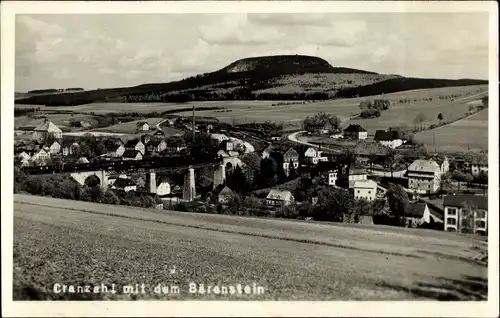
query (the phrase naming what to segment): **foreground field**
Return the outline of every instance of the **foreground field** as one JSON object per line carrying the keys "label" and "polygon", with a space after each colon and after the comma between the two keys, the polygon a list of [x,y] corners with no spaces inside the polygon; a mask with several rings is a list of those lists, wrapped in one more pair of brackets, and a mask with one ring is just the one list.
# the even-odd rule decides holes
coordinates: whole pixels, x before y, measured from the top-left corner
{"label": "foreground field", "polygon": [[488,150],[488,108],[471,116],[448,125],[431,130],[421,132],[415,135],[416,140],[422,141],[429,150],[436,151],[454,152],[459,151],[465,151],[469,150],[473,151]]}
{"label": "foreground field", "polygon": [[[328,300],[409,299],[472,300],[485,299],[487,292],[487,267],[470,261],[472,257],[486,247],[480,241],[450,233],[372,226],[336,225],[164,211],[112,206],[22,195],[15,195],[14,212],[14,299],[127,299],[134,298],[205,299]],[[145,284],[146,292],[138,295],[104,294],[55,294],[52,290],[55,282],[66,284]],[[189,294],[189,282],[208,285],[256,285],[264,287],[266,293],[258,295]],[[180,288],[180,294],[154,294],[154,287],[161,283],[169,286],[176,283]],[[175,265],[176,273],[172,274],[171,269]]]}

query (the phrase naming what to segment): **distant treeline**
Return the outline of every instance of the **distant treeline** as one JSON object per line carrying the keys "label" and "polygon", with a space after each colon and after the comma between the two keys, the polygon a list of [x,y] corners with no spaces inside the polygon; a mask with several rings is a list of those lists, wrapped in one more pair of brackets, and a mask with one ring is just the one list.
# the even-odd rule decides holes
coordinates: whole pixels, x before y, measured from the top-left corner
{"label": "distant treeline", "polygon": [[14,108],[14,116],[16,117],[28,115],[28,114],[40,111],[40,107],[36,107],[38,108]]}
{"label": "distant treeline", "polygon": [[[298,70],[290,67],[284,69],[274,68],[264,71],[257,67],[249,71],[231,72],[224,69],[214,72],[187,78],[179,81],[160,84],[148,84],[132,87],[74,92],[66,92],[57,94],[32,96],[18,100],[15,103],[54,106],[69,106],[100,102],[169,102],[180,103],[192,101],[231,100],[323,100],[333,98],[348,98],[382,94],[408,90],[445,87],[475,85],[487,84],[486,80],[473,80],[469,79],[453,80],[413,78],[399,77],[368,85],[351,88],[343,88],[331,95],[325,92],[258,93],[258,91],[273,87],[273,79],[292,74],[300,74],[309,70],[303,67]],[[319,63],[314,66],[313,70],[317,71],[324,67],[324,73],[340,73],[337,68],[329,68]],[[232,87],[221,89],[220,87],[232,82]]]}
{"label": "distant treeline", "polygon": [[84,89],[82,88],[67,88],[65,89],[43,89],[33,90],[26,92],[29,94],[43,94],[52,93],[69,92],[84,91]]}

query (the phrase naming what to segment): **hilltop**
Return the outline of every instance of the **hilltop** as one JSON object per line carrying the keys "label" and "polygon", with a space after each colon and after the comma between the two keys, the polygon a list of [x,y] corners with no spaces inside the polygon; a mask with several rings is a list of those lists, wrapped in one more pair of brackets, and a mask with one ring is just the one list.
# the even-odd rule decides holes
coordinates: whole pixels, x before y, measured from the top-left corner
{"label": "hilltop", "polygon": [[16,99],[16,103],[55,106],[66,106],[100,102],[177,102],[216,100],[321,100],[339,97],[348,97],[365,96],[405,90],[440,87],[475,85],[486,84],[485,80],[452,80],[409,78],[396,75],[388,75],[344,67],[335,67],[322,58],[302,55],[275,55],[240,59],[219,70],[168,83],[145,84],[133,87],[94,90],[77,92],[59,92],[55,94],[46,94]]}

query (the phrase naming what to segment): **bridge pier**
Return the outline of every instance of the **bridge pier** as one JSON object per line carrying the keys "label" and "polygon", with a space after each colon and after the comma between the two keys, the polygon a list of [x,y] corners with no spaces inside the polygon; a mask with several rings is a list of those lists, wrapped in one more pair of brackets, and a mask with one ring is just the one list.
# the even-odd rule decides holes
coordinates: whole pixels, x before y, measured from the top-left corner
{"label": "bridge pier", "polygon": [[183,193],[183,200],[188,201],[193,201],[196,195],[195,184],[194,167],[190,166],[187,173],[184,178]]}

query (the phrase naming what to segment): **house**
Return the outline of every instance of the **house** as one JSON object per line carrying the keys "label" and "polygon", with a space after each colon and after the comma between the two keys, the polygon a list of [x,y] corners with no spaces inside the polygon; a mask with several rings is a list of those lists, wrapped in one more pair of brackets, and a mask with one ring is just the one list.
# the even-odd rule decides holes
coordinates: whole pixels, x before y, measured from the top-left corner
{"label": "house", "polygon": [[38,149],[40,150],[35,150],[31,155],[30,161],[36,165],[43,166],[47,164],[47,160],[50,159],[50,153],[47,151],[43,149]]}
{"label": "house", "polygon": [[355,200],[356,199],[366,199],[367,201],[371,201],[375,200],[377,192],[377,184],[375,181],[371,180],[355,180],[352,185],[351,189],[353,192]]}
{"label": "house", "polygon": [[116,179],[111,186],[112,190],[113,189],[121,190],[126,192],[130,191],[134,191],[138,190],[136,184],[131,180],[132,179],[119,177],[119,178]]}
{"label": "house", "polygon": [[322,151],[316,149],[312,147],[309,147],[304,153],[305,161],[308,163],[316,164],[321,161],[323,162],[328,161],[328,158],[326,156],[322,156]]}
{"label": "house", "polygon": [[218,145],[222,142],[226,140],[230,140],[228,139],[230,138],[223,134],[214,133],[210,135],[211,140],[217,145]]}
{"label": "house", "polygon": [[402,145],[403,141],[398,131],[391,130],[387,131],[383,130],[377,130],[374,137],[374,140],[382,145],[393,149],[398,147]]}
{"label": "house", "polygon": [[222,184],[218,186],[213,190],[213,193],[216,197],[217,202],[221,204],[225,204],[229,203],[234,196],[234,192],[228,187]]}
{"label": "house", "polygon": [[152,135],[152,136],[160,138],[164,138],[165,136],[165,132],[164,134],[163,130],[160,129],[160,130],[155,131]]}
{"label": "house", "polygon": [[62,153],[64,156],[68,156],[74,154],[79,151],[80,147],[79,143],[78,142],[69,140],[70,141],[63,141],[62,144],[61,149],[62,147]]}
{"label": "house", "polygon": [[57,141],[53,141],[43,145],[42,148],[46,149],[50,154],[57,154],[61,152],[61,143]]}
{"label": "house", "polygon": [[169,195],[171,192],[171,186],[170,182],[166,180],[163,180],[158,183],[156,190],[156,194],[161,197],[162,196]]}
{"label": "house", "polygon": [[139,121],[138,123],[137,121],[136,128],[137,126],[137,131],[149,131],[150,127],[148,123],[145,121]]}
{"label": "house", "polygon": [[20,152],[16,153],[15,158],[22,160],[29,161],[31,159],[31,155],[29,154],[27,150],[21,150]]}
{"label": "house", "polygon": [[47,137],[52,136],[58,139],[62,139],[62,130],[46,118],[45,121],[34,129],[34,137],[37,139],[43,139]]}
{"label": "house", "polygon": [[219,144],[219,148],[226,151],[231,151],[235,150],[235,145],[233,141],[229,140],[224,140]]}
{"label": "house", "polygon": [[417,159],[410,165],[407,171],[408,181],[408,188],[412,191],[416,193],[422,194],[427,193],[432,193],[436,192],[439,188],[442,174],[442,167],[438,163],[433,160]]}
{"label": "house", "polygon": [[137,150],[125,150],[125,151],[122,156],[123,160],[142,160],[143,158],[143,156],[141,152]]}
{"label": "house", "polygon": [[283,169],[286,175],[288,175],[290,167],[290,163],[294,164],[293,165],[293,168],[296,169],[299,167],[299,156],[298,152],[294,149],[293,148],[289,148],[283,155]]}
{"label": "house", "polygon": [[471,172],[472,176],[478,178],[481,173],[485,173],[488,174],[488,164],[487,162],[483,162],[481,163],[475,163],[471,164]]}
{"label": "house", "polygon": [[367,180],[368,173],[363,169],[351,169],[349,173],[348,180],[349,188],[353,187],[354,186],[354,182],[359,181],[363,181]]}
{"label": "house", "polygon": [[153,137],[149,134],[145,134],[140,137],[141,142],[146,146],[147,146],[152,138]]}
{"label": "house", "polygon": [[183,138],[171,138],[166,141],[166,150],[169,152],[175,152],[173,153],[179,152],[185,149],[186,149],[186,144]]}
{"label": "house", "polygon": [[20,167],[30,166],[30,160],[23,157],[16,157],[14,161],[14,165]]}
{"label": "house", "polygon": [[89,163],[89,160],[88,159],[84,157],[80,157],[76,162],[76,164],[85,164]]}
{"label": "house", "polygon": [[441,176],[449,171],[449,161],[447,156],[437,155],[433,155],[435,156],[431,156],[429,159],[434,161],[439,165]]}
{"label": "house", "polygon": [[286,206],[291,204],[294,203],[294,198],[291,192],[287,190],[285,190],[271,189],[269,193],[266,197],[266,205],[271,206]]}
{"label": "house", "polygon": [[122,139],[115,137],[106,137],[104,140],[106,148],[107,147],[110,145],[124,145]]}
{"label": "house", "polygon": [[148,143],[147,148],[148,152],[157,152],[159,153],[163,151],[167,148],[167,142],[166,144],[165,140],[159,139],[153,139]]}
{"label": "house", "polygon": [[463,232],[471,232],[486,235],[488,223],[487,221],[488,203],[488,196],[466,195],[450,195],[443,198],[444,216],[444,231]]}
{"label": "house", "polygon": [[126,151],[129,150],[133,150],[140,151],[142,155],[145,153],[145,146],[143,142],[139,140],[135,139],[137,140],[130,140],[126,142],[125,146],[124,146]]}
{"label": "house", "polygon": [[110,157],[117,158],[122,157],[125,151],[125,147],[123,145],[119,144],[111,144],[107,146],[106,145],[107,152]]}
{"label": "house", "polygon": [[270,137],[271,140],[274,141],[278,141],[282,139],[282,136],[279,134],[271,134]]}
{"label": "house", "polygon": [[336,171],[330,170],[332,171],[328,171],[328,184],[331,186],[335,186],[337,181],[338,176],[338,172]]}
{"label": "house", "polygon": [[406,211],[404,217],[406,221],[406,227],[419,227],[426,223],[432,223],[430,222],[439,223],[443,223],[443,220],[438,217],[439,216],[434,215],[425,202],[417,202],[413,203],[410,203],[408,207],[408,211]]}
{"label": "house", "polygon": [[367,139],[368,134],[366,129],[365,129],[359,125],[355,124],[350,124],[345,130],[344,128],[343,134],[344,138],[355,139],[362,140]]}

